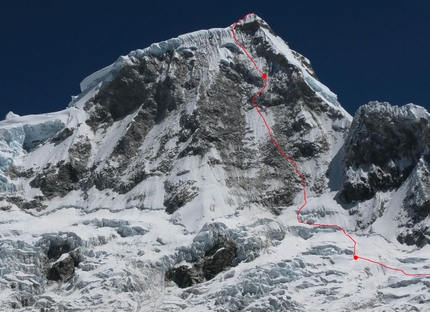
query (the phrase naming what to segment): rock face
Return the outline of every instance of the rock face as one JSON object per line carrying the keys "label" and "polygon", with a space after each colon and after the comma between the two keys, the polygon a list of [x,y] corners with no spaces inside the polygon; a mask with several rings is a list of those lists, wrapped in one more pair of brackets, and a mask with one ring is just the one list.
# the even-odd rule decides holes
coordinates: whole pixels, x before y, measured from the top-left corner
{"label": "rock face", "polygon": [[48,280],[59,281],[64,281],[68,278],[75,272],[74,263],[74,262],[71,256],[67,254],[67,256],[54,263],[47,273],[47,278]]}
{"label": "rock face", "polygon": [[[405,220],[400,224],[397,239],[401,244],[414,245],[420,248],[430,242],[430,231],[425,219],[429,216],[430,208],[429,204],[430,188],[429,172],[430,168],[428,147],[430,140],[429,114],[421,107],[410,104],[400,107],[393,107],[387,103],[372,102],[360,108],[354,117],[345,147],[345,177],[342,188],[339,193],[339,197],[344,203],[364,202],[372,199],[380,193],[400,191],[406,193],[397,201],[401,209],[397,217]],[[377,205],[378,215],[374,215],[371,224],[384,214],[386,204],[382,203]]]}
{"label": "rock face", "polygon": [[428,116],[422,113],[423,109],[413,105],[407,105],[403,107],[393,107],[387,103],[372,102],[359,108],[353,120],[346,145],[345,163],[347,172],[340,198],[347,203],[354,201],[361,201],[370,199],[379,191],[385,191],[399,187],[405,181],[416,166],[423,154],[430,139],[429,121]]}
{"label": "rock face", "polygon": [[211,279],[224,270],[232,266],[233,261],[236,257],[237,247],[234,242],[226,241],[217,245],[207,251],[203,258],[199,258],[193,265],[192,267],[182,266],[169,270],[166,274],[166,278],[173,281],[181,288],[186,288],[196,284],[211,280]]}
{"label": "rock face", "polygon": [[[301,184],[294,167],[282,157],[269,139],[266,128],[249,99],[264,85],[261,75],[232,39],[230,28],[205,30],[184,35],[134,51],[83,80],[81,90],[66,110],[40,116],[22,117],[12,115],[0,123],[0,308],[45,311],[315,311],[374,311],[378,309],[419,310],[429,299],[426,280],[397,280],[397,273],[367,266],[362,270],[351,269],[353,248],[338,238],[331,228],[322,229],[296,223],[297,217],[305,222],[343,225],[354,238],[374,240],[358,252],[371,259],[389,259],[391,266],[403,265],[406,272],[426,271],[430,263],[418,250],[430,242],[430,182],[429,113],[417,106],[393,107],[387,103],[372,102],[360,108],[353,119],[340,105],[335,95],[317,79],[309,60],[293,50],[258,16],[251,15],[235,27],[236,37],[268,77],[266,91],[255,100],[282,150],[296,161],[306,180],[308,203],[299,216],[295,214],[303,199]],[[415,287],[399,297],[392,294],[391,288]],[[351,301],[351,281],[358,285]]]}

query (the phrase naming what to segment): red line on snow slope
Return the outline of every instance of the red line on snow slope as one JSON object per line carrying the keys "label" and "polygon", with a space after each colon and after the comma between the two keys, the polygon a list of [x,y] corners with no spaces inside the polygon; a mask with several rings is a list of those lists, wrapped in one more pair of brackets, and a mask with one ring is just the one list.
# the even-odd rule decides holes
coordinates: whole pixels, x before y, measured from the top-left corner
{"label": "red line on snow slope", "polygon": [[300,172],[297,164],[289,155],[285,154],[275,139],[266,120],[255,101],[256,98],[264,92],[267,86],[267,74],[265,73],[259,68],[254,60],[243,46],[238,41],[235,35],[234,28],[249,16],[255,13],[248,13],[246,16],[231,25],[232,36],[235,42],[253,64],[256,70],[260,73],[264,83],[263,87],[256,93],[254,95],[251,100],[252,104],[263,121],[267,129],[269,137],[281,155],[289,161],[293,166],[297,175],[300,177],[302,183],[303,197],[303,203],[296,213],[297,221],[301,224],[322,227],[333,227],[338,229],[353,242],[353,259],[356,260],[360,259],[364,261],[370,262],[391,270],[400,272],[407,276],[430,276],[430,273],[426,274],[415,274],[407,273],[402,269],[391,267],[379,262],[371,259],[359,256],[356,253],[356,241],[347,233],[345,229],[338,225],[334,224],[326,224],[305,222],[301,220],[300,215],[301,211],[307,205],[306,184],[304,175]]}

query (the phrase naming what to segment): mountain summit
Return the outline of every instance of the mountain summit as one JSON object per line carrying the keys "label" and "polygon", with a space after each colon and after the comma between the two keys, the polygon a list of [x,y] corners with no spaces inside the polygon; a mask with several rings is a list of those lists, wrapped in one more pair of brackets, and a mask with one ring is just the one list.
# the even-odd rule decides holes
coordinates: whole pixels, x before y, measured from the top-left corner
{"label": "mountain summit", "polygon": [[[0,124],[0,205],[2,212],[0,235],[0,306],[28,311],[99,311],[314,311],[320,309],[374,311],[390,306],[401,310],[424,307],[429,299],[426,280],[403,277],[401,273],[352,259],[353,245],[335,228],[315,228],[297,223],[296,212],[303,200],[300,181],[293,166],[281,156],[270,140],[265,126],[251,103],[251,97],[263,87],[261,75],[232,38],[231,27],[193,32],[134,51],[84,79],[80,84],[82,93],[74,97],[66,110],[42,115],[18,116],[11,113]],[[268,77],[266,91],[255,100],[277,141],[284,151],[296,161],[307,182],[308,203],[301,215],[303,221],[341,225],[355,238],[360,255],[412,273],[429,273],[430,261],[428,257],[430,197],[429,162],[429,115],[423,108],[410,104],[400,108],[373,101],[361,107],[353,118],[340,105],[335,94],[318,80],[308,59],[291,49],[261,18],[253,14],[234,26],[236,38]]]}

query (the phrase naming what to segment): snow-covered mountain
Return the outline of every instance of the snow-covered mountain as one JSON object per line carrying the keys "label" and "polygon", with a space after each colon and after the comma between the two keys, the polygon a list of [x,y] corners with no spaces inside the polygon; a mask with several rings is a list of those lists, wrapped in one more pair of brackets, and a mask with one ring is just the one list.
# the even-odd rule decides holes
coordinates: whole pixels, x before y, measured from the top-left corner
{"label": "snow-covered mountain", "polygon": [[[193,32],[134,51],[83,80],[80,95],[74,97],[65,111],[20,117],[10,112],[0,124],[0,311],[266,311],[430,311],[429,281],[427,277],[413,277],[361,259],[353,260],[353,243],[335,227],[314,227],[297,223],[296,213],[303,201],[301,182],[290,162],[283,158],[270,140],[265,125],[251,103],[251,97],[263,87],[261,75],[232,38],[231,28]],[[357,242],[356,255],[414,274],[430,273],[430,186],[429,113],[412,103],[401,107],[375,102],[362,106],[353,118],[338,103],[336,95],[318,80],[307,58],[292,50],[259,16],[250,15],[234,28],[237,39],[268,77],[266,90],[256,101],[279,145],[295,160],[306,179],[308,203],[302,211],[301,221],[341,225]]]}

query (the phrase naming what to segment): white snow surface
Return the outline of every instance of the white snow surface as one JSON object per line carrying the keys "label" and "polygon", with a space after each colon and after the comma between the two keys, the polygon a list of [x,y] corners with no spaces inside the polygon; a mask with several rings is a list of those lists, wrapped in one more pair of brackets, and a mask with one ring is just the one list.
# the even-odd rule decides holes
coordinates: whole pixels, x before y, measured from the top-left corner
{"label": "white snow surface", "polygon": [[20,117],[20,116],[16,114],[11,111],[10,112],[6,114],[5,119],[7,120],[15,118]]}

